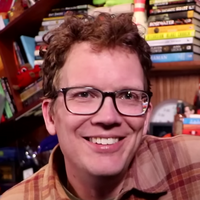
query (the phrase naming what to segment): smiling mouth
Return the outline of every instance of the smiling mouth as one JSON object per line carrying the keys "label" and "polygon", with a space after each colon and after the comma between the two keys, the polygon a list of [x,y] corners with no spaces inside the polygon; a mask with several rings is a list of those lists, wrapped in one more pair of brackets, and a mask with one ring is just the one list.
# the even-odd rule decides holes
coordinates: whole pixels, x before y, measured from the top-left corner
{"label": "smiling mouth", "polygon": [[105,138],[95,137],[97,138],[93,137],[89,137],[91,138],[84,138],[87,140],[95,144],[104,145],[111,145],[116,143],[123,139],[124,138]]}

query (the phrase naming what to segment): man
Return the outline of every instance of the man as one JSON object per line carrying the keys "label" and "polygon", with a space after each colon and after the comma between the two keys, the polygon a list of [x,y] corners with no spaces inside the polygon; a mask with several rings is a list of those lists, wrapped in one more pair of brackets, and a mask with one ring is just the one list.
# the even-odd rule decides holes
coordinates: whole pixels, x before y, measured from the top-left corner
{"label": "man", "polygon": [[152,66],[149,47],[145,41],[139,34],[136,26],[132,24],[131,17],[122,15],[116,17],[101,13],[96,19],[90,18],[79,19],[72,16],[67,18],[61,26],[47,35],[47,41],[48,47],[45,53],[43,66],[44,90],[45,95],[42,106],[43,114],[48,132],[52,135],[58,134],[59,145],[53,151],[48,164],[31,177],[16,186],[4,194],[1,200],[23,200],[32,199],[37,200],[70,199],[95,200],[118,199],[159,199],[163,200],[178,199],[190,199],[194,200],[200,198],[200,173],[199,138],[178,136],[171,139],[162,139],[146,135],[150,115],[152,108],[150,101],[151,97],[150,86],[148,79],[148,73]]}

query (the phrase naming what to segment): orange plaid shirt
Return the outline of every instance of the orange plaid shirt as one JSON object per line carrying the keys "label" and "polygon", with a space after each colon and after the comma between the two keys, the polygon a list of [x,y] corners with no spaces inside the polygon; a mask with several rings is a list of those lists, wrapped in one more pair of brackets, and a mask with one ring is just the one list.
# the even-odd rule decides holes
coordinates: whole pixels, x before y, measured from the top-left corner
{"label": "orange plaid shirt", "polygon": [[[157,200],[155,199],[164,200],[200,200],[200,137],[196,136],[190,136],[182,135],[170,138],[159,138],[148,135],[144,137],[142,142],[131,165],[126,177],[123,188],[120,194],[114,199],[133,200]],[[68,200],[70,199],[60,183],[58,172],[64,170],[63,165],[64,161],[59,146],[56,146],[52,153],[49,160],[49,164],[40,169],[39,171],[29,178],[20,183],[4,193],[0,199],[1,200]],[[58,163],[61,163],[59,167]]]}

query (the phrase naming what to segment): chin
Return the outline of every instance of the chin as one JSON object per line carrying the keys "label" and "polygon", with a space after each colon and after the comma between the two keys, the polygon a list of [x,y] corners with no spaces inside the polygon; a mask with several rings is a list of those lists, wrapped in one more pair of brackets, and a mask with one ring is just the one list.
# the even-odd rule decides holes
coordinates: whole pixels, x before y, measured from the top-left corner
{"label": "chin", "polygon": [[100,165],[96,164],[94,167],[90,167],[89,172],[90,170],[90,173],[96,176],[103,176],[101,177],[108,176],[116,176],[123,173],[123,172],[127,170],[125,170],[125,166],[121,164],[117,163],[107,164],[106,165],[101,163],[98,164]]}

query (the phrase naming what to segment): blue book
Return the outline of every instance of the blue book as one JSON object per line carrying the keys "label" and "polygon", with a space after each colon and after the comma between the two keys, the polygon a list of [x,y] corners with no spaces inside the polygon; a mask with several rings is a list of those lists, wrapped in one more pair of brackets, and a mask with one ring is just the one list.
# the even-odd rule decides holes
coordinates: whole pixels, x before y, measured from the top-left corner
{"label": "blue book", "polygon": [[191,124],[195,125],[199,124],[200,126],[200,118],[184,118],[183,120],[183,124]]}
{"label": "blue book", "polygon": [[153,63],[157,63],[170,62],[174,62],[187,61],[200,60],[200,55],[196,54],[193,52],[181,52],[177,53],[169,53],[153,54],[151,55],[151,59]]}
{"label": "blue book", "polygon": [[34,67],[34,62],[35,58],[34,54],[35,48],[35,41],[34,37],[32,37],[21,35],[20,38],[22,44],[26,55],[27,59],[29,63],[32,67],[33,69]]}

